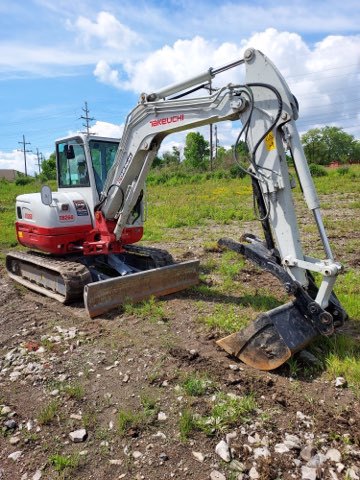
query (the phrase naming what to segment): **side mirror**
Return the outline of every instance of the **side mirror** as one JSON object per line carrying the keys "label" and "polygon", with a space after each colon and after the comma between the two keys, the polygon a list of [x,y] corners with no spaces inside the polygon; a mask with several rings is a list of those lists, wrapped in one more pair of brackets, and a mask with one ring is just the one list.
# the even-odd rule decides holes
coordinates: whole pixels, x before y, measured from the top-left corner
{"label": "side mirror", "polygon": [[43,185],[41,189],[41,200],[44,205],[48,205],[49,206],[51,205],[53,200],[52,197],[52,192],[50,187],[46,185]]}
{"label": "side mirror", "polygon": [[75,154],[74,150],[73,145],[65,145],[64,147],[64,151],[67,159],[73,159],[75,158]]}

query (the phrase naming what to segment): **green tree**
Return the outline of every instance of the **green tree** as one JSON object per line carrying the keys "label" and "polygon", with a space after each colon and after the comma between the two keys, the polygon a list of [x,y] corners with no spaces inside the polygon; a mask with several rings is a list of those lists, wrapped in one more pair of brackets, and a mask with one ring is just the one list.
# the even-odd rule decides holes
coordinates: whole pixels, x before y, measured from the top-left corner
{"label": "green tree", "polygon": [[358,145],[359,142],[355,140],[353,136],[343,131],[342,128],[330,126],[324,126],[326,127],[312,129],[305,133],[301,138],[305,153],[309,162],[315,164],[328,165],[334,161],[342,163],[347,163],[357,157]]}
{"label": "green tree", "polygon": [[199,132],[190,132],[186,137],[186,142],[184,150],[184,164],[188,167],[192,169],[199,170],[203,171],[207,169],[209,156],[209,144]]}
{"label": "green tree", "polygon": [[162,158],[158,156],[156,156],[153,161],[152,164],[151,168],[161,168],[162,164]]}
{"label": "green tree", "polygon": [[[217,153],[216,166],[220,168],[224,168],[226,169],[230,168],[237,163],[234,157],[234,145],[228,149],[222,146],[218,146]],[[244,166],[248,164],[249,160],[249,152],[247,144],[243,141],[239,141],[236,149],[237,155],[237,160]]]}
{"label": "green tree", "polygon": [[163,154],[162,160],[164,165],[166,165],[175,164],[175,165],[180,163],[180,150],[178,147],[174,146],[173,145],[171,153],[168,151]]}
{"label": "green tree", "polygon": [[55,153],[52,153],[48,159],[43,160],[43,161],[41,165],[42,173],[41,171],[40,177],[42,181],[47,180],[55,180],[56,178],[56,157]]}
{"label": "green tree", "polygon": [[156,156],[153,162],[152,167],[155,168],[161,168],[165,166],[172,165],[179,165],[180,163],[180,150],[177,146],[173,146],[171,151],[165,151],[162,157]]}

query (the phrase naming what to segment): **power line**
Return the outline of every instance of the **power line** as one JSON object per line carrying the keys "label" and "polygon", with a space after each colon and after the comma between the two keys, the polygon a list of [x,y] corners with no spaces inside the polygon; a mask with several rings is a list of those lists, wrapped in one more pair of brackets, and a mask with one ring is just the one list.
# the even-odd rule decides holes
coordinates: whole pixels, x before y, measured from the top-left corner
{"label": "power line", "polygon": [[30,145],[31,143],[25,141],[25,136],[23,133],[23,138],[22,142],[19,142],[17,143],[22,144],[23,148],[20,150],[19,148],[18,151],[22,151],[24,156],[25,172],[25,176],[27,176],[27,168],[26,153],[29,153],[33,151],[31,150],[26,149],[26,145]]}
{"label": "power line", "polygon": [[[351,67],[356,66],[359,64],[355,63],[354,64],[342,65],[334,67],[331,67],[319,70],[316,70],[312,72],[297,74],[292,75],[288,75],[287,78],[304,77],[311,75],[313,75],[318,73],[322,74],[321,73],[332,70],[337,70]],[[358,73],[356,71],[352,73]],[[347,74],[342,74],[345,75],[349,75]],[[331,76],[328,77],[331,78]]]}

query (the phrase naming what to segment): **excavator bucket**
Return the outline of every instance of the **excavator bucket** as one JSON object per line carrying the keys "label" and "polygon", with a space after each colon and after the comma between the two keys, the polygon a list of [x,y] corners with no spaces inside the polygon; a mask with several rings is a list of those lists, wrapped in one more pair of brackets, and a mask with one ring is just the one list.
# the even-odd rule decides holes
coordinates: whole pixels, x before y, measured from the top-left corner
{"label": "excavator bucket", "polygon": [[304,348],[320,335],[329,335],[334,332],[334,328],[342,325],[347,315],[333,292],[330,297],[329,304],[325,310],[314,301],[316,297],[318,290],[309,272],[309,284],[306,290],[297,282],[293,280],[287,272],[279,263],[273,252],[267,249],[262,241],[250,234],[245,237],[252,242],[247,245],[228,239],[220,239],[218,243],[220,247],[230,249],[244,256],[255,264],[276,277],[282,282],[287,293],[292,294],[295,298],[294,300],[260,315],[253,323],[239,332],[232,334],[217,341],[218,345],[231,355],[236,357],[248,365],[261,370],[272,370],[282,365],[295,353]]}
{"label": "excavator bucket", "polygon": [[306,320],[295,304],[290,302],[261,315],[251,324],[239,332],[230,335],[217,341],[218,345],[231,355],[236,357],[248,365],[261,370],[271,370],[280,366],[284,363],[295,353],[302,349],[316,338],[319,334],[308,320]]}

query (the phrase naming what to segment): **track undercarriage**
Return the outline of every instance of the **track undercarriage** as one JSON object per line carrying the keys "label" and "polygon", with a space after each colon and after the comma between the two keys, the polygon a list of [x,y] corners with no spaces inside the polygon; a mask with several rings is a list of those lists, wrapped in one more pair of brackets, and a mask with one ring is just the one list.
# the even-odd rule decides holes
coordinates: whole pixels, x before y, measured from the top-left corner
{"label": "track undercarriage", "polygon": [[86,310],[91,317],[104,313],[128,301],[140,301],[151,296],[162,296],[182,290],[196,284],[198,280],[198,261],[175,263],[172,257],[167,251],[160,249],[130,245],[125,247],[125,252],[121,254],[87,256],[56,257],[36,252],[23,252],[15,251],[8,254],[6,260],[6,266],[9,276],[14,280],[30,289],[66,304],[84,300]]}

